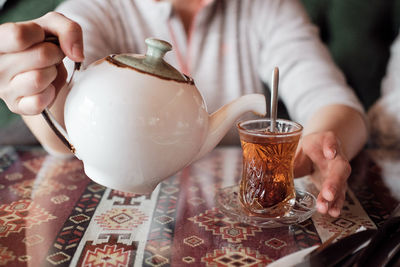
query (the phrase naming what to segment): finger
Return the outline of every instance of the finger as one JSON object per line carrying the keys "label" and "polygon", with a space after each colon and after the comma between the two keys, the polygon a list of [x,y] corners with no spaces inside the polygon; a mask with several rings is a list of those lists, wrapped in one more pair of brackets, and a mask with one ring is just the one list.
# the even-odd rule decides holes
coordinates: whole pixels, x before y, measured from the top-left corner
{"label": "finger", "polygon": [[56,45],[48,42],[43,42],[35,45],[23,51],[15,53],[6,54],[2,55],[2,61],[1,67],[4,71],[3,70],[3,75],[7,75],[11,79],[17,74],[29,71],[36,69],[41,69],[46,68],[50,66],[55,65],[60,63],[64,57],[64,55],[60,48]]}
{"label": "finger", "polygon": [[39,42],[43,41],[45,34],[44,30],[37,24],[33,22],[22,22],[18,23],[7,23],[0,25],[0,36],[4,37],[0,43],[0,53],[11,53],[21,51],[26,49]]}
{"label": "finger", "polygon": [[303,141],[303,145],[302,147],[304,154],[306,154],[310,159],[313,163],[315,165],[320,165],[325,163],[326,161],[326,157],[324,156],[323,149],[323,141],[319,136],[312,134],[311,135],[305,136]]}
{"label": "finger", "polygon": [[351,172],[351,167],[349,163],[345,160],[338,156],[334,161],[330,163],[328,168],[325,173],[326,178],[324,180],[321,190],[321,195],[328,201],[332,201],[337,198],[337,194],[343,191],[346,186],[346,182]]}
{"label": "finger", "polygon": [[328,212],[329,206],[328,202],[322,197],[321,193],[320,193],[317,198],[317,200],[316,207],[318,212],[322,214],[326,214]]}
{"label": "finger", "polygon": [[329,202],[334,200],[338,191],[338,182],[336,181],[331,181],[334,179],[329,179],[322,184],[322,188],[320,192],[321,196],[327,201],[329,201]]}
{"label": "finger", "polygon": [[333,159],[336,157],[338,148],[338,142],[334,134],[332,133],[327,133],[324,138],[323,141],[323,153],[326,159]]}
{"label": "finger", "polygon": [[51,83],[48,88],[45,89],[45,90],[38,94],[20,98],[18,104],[18,113],[24,115],[34,115],[38,114],[44,110],[54,99],[55,95],[55,89],[54,87]]}
{"label": "finger", "polygon": [[333,217],[337,217],[340,215],[341,211],[342,208],[345,200],[346,188],[345,188],[335,201],[333,203],[329,209],[328,214]]}
{"label": "finger", "polygon": [[26,96],[36,95],[46,89],[55,79],[57,75],[57,69],[54,65],[49,67],[25,72],[17,75],[11,80],[10,85],[11,90],[14,98],[18,98]]}
{"label": "finger", "polygon": [[64,65],[62,64],[61,64],[57,66],[57,76],[55,80],[52,83],[55,88],[55,96],[53,100],[49,105],[51,107],[58,94],[63,87],[66,83],[67,73],[67,71]]}
{"label": "finger", "polygon": [[69,19],[63,15],[59,13],[55,12],[50,12],[45,15],[35,20],[34,21],[42,27],[49,34],[57,36],[59,40],[61,48],[64,52],[70,59],[74,61],[79,62],[83,61],[84,57],[83,52],[83,40],[81,27],[75,22]]}

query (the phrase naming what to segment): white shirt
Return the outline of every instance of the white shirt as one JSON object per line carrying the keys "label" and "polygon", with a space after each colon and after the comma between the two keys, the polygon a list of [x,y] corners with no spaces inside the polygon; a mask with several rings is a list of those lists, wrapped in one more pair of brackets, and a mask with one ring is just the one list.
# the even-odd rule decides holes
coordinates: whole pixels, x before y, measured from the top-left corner
{"label": "white shirt", "polygon": [[371,143],[373,146],[377,146],[381,148],[392,149],[400,149],[400,68],[400,35],[398,35],[391,47],[391,53],[386,72],[381,85],[381,96],[368,111],[368,118],[370,123]]}
{"label": "white shirt", "polygon": [[0,11],[2,9],[7,0],[0,0]]}
{"label": "white shirt", "polygon": [[[316,27],[311,24],[300,2],[296,0],[219,0],[209,1],[197,14],[188,37],[179,18],[173,11],[172,6],[168,1],[141,0],[70,0],[63,3],[58,10],[81,25],[84,33],[85,65],[113,53],[137,53],[144,54],[146,50],[144,40],[149,37],[156,37],[170,42],[175,49],[165,56],[167,62],[194,78],[195,84],[202,94],[209,112],[213,112],[223,105],[244,94],[255,93],[263,93],[263,83],[269,84],[273,68],[278,65],[280,72],[279,95],[285,104],[292,119],[303,124],[320,108],[332,104],[344,104],[363,112],[363,108],[353,92],[346,84],[344,76],[334,64],[326,48],[320,41]],[[234,140],[237,131],[233,130],[224,141],[229,143]]]}

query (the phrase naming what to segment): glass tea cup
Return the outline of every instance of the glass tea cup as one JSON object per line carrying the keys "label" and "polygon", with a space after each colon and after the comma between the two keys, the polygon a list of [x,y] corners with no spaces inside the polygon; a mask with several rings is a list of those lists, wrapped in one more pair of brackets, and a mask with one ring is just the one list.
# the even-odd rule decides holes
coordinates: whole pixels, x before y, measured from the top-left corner
{"label": "glass tea cup", "polygon": [[237,126],[241,142],[243,157],[243,170],[240,185],[239,199],[246,212],[249,216],[274,217],[285,216],[291,209],[295,202],[296,197],[295,193],[293,171],[295,154],[303,128],[300,124],[292,121],[281,119],[277,119],[275,125],[275,131],[271,130],[271,119],[257,119],[239,122]]}

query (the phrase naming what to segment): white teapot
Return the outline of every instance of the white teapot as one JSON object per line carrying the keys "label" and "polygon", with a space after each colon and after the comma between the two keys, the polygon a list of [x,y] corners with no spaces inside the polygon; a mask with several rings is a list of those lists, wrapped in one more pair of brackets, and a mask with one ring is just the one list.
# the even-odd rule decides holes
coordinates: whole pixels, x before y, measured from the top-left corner
{"label": "white teapot", "polygon": [[78,73],[70,84],[71,88],[66,100],[64,114],[66,130],[61,127],[46,109],[43,114],[58,136],[69,146],[71,150],[83,163],[86,175],[99,184],[118,190],[136,193],[149,193],[164,179],[172,175],[213,149],[242,114],[249,111],[262,115],[266,114],[266,102],[263,94],[251,94],[243,96],[224,106],[209,116],[203,98],[191,78],[181,73],[163,60],[164,54],[172,48],[170,44],[161,40],[151,38],[145,40],[148,47],[146,55],[125,54],[111,55],[91,64],[86,70]]}

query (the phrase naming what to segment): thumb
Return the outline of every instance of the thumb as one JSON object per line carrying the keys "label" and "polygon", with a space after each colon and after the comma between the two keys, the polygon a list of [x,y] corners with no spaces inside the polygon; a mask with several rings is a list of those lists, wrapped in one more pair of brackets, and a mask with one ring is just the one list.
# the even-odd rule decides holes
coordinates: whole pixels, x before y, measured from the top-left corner
{"label": "thumb", "polygon": [[80,25],[61,14],[56,12],[50,12],[45,15],[33,21],[42,27],[48,35],[53,35],[59,38],[60,46],[65,55],[74,61],[79,62],[83,61],[84,57],[83,50],[83,42],[82,31]]}
{"label": "thumb", "polygon": [[313,165],[311,159],[304,153],[302,149],[299,149],[295,157],[294,164],[294,177],[301,177],[309,174],[312,173],[313,169]]}

